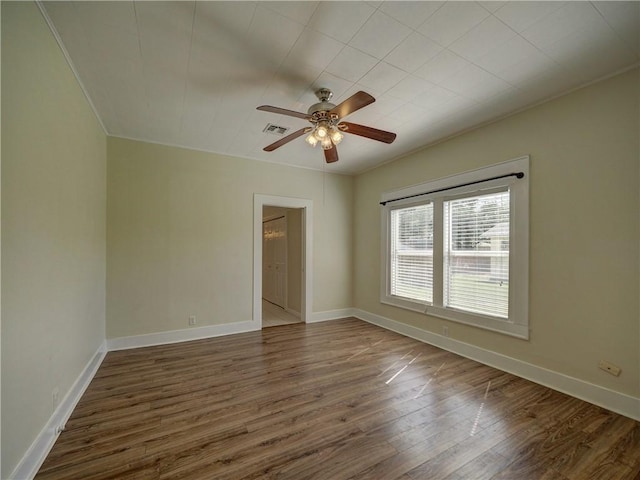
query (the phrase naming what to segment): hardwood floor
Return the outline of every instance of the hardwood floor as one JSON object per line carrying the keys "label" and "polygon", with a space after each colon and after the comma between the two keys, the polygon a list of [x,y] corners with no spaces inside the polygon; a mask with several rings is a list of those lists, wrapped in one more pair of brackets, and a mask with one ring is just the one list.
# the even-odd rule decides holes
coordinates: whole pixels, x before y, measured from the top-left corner
{"label": "hardwood floor", "polygon": [[109,353],[40,470],[37,479],[287,479],[464,480],[499,479],[511,480],[636,479],[640,474],[640,423],[514,376],[355,319],[346,319],[316,324],[296,324],[249,333],[192,342]]}

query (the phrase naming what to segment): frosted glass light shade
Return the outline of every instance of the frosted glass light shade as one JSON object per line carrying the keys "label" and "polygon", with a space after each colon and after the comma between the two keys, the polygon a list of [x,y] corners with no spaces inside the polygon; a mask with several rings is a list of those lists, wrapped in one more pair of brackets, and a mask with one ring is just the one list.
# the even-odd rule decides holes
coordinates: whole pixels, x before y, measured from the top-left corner
{"label": "frosted glass light shade", "polygon": [[335,145],[339,144],[342,140],[343,138],[343,134],[339,130],[334,127],[331,132],[330,135],[331,140]]}
{"label": "frosted glass light shade", "polygon": [[310,145],[313,147],[314,147],[317,145],[318,141],[313,132],[311,134],[307,136],[305,141]]}

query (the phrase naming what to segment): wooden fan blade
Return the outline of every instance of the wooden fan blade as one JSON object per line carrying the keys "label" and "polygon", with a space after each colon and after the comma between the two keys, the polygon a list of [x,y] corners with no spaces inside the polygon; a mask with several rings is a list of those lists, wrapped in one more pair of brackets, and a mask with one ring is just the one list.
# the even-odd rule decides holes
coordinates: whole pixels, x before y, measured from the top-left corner
{"label": "wooden fan blade", "polygon": [[332,109],[329,113],[336,114],[340,119],[376,101],[375,98],[369,94],[363,91],[359,91]]}
{"label": "wooden fan blade", "polygon": [[303,119],[307,120],[311,117],[304,113],[290,110],[272,106],[266,105],[257,107],[257,110],[286,115]]}
{"label": "wooden fan blade", "polygon": [[269,152],[274,150],[305,134],[309,129],[309,127],[305,127],[269,145],[262,150]]}
{"label": "wooden fan blade", "polygon": [[336,146],[335,145],[331,148],[324,151],[326,163],[333,163],[338,161],[339,160]]}
{"label": "wooden fan blade", "polygon": [[393,143],[396,137],[395,133],[385,131],[366,126],[361,125],[348,122],[341,122],[340,125],[347,127],[343,131],[389,144]]}

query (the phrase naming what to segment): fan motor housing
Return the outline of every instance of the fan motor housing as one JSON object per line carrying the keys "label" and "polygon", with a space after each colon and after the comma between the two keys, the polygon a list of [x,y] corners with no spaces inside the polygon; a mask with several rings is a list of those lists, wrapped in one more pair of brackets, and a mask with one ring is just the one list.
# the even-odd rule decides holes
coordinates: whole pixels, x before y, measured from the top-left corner
{"label": "fan motor housing", "polygon": [[314,104],[309,108],[307,114],[311,115],[317,112],[329,111],[336,107],[335,105],[329,102],[333,94],[329,89],[325,88],[321,88],[315,92],[316,96],[321,101],[315,104]]}
{"label": "fan motor housing", "polygon": [[329,102],[321,102],[314,104],[309,108],[307,114],[311,115],[317,112],[329,111],[336,107],[335,106],[335,105]]}

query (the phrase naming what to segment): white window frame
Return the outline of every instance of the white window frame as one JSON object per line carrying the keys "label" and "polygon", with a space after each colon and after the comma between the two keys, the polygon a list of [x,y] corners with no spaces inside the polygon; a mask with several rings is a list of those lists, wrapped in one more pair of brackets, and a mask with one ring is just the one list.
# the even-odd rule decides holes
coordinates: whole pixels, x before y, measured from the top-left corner
{"label": "white window frame", "polygon": [[[528,302],[529,254],[529,156],[524,156],[509,161],[389,192],[383,192],[380,202],[388,202],[381,209],[381,270],[380,299],[382,303],[473,326],[525,339],[529,338]],[[506,186],[510,193],[509,295],[509,315],[507,319],[457,310],[443,305],[443,201],[465,194],[481,193]],[[428,303],[390,295],[390,244],[390,212],[394,209],[401,208],[433,201],[434,207],[433,302]],[[486,182],[482,180],[518,172],[525,173],[522,179],[511,176]],[[423,193],[442,189],[448,189],[440,192],[422,195]],[[451,188],[455,186],[480,181],[473,185]],[[411,198],[389,202],[394,199],[417,195]]]}

